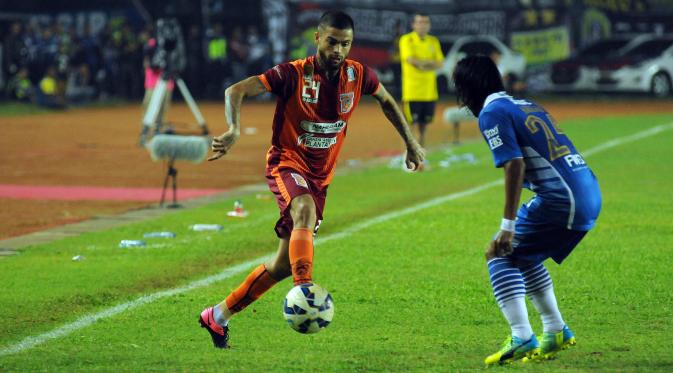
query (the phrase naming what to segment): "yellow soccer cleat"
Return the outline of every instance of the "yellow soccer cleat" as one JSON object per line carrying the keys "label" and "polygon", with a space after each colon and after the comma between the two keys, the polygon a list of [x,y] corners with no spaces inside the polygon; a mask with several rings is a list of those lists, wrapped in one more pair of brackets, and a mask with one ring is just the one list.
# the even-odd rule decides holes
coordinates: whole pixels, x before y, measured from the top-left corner
{"label": "yellow soccer cleat", "polygon": [[529,358],[539,353],[540,350],[538,341],[535,335],[532,335],[530,339],[526,341],[522,341],[520,338],[513,336],[508,338],[504,341],[500,350],[486,358],[484,362],[488,365],[501,364],[505,364],[526,358]]}
{"label": "yellow soccer cleat", "polygon": [[566,324],[560,332],[556,333],[543,333],[542,340],[539,352],[532,357],[524,359],[525,362],[536,360],[542,360],[553,359],[558,352],[576,344],[576,340],[571,330],[570,330]]}

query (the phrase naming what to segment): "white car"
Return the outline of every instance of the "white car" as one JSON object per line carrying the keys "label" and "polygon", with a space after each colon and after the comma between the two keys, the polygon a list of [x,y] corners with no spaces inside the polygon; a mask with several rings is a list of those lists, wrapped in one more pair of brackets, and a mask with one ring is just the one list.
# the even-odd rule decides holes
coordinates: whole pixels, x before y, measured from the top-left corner
{"label": "white car", "polygon": [[628,44],[614,57],[598,65],[599,73],[597,80],[598,88],[606,91],[647,92],[657,97],[670,96],[673,92],[672,78],[673,74],[673,34],[664,36],[649,36],[645,38],[639,38]]}
{"label": "white car", "polygon": [[452,73],[458,61],[467,56],[479,54],[490,56],[495,52],[499,55],[497,64],[502,76],[509,82],[514,82],[523,80],[525,75],[526,63],[525,58],[520,54],[512,50],[494,36],[466,36],[458,38],[453,44],[446,55],[443,65],[437,72],[438,77],[444,77],[447,81],[449,89],[453,90]]}
{"label": "white car", "polygon": [[606,56],[614,54],[631,42],[635,40],[636,36],[626,35],[620,35],[596,41],[579,49],[568,58],[554,63],[551,67],[549,77],[554,90],[560,91],[597,90],[597,81],[599,73],[597,66],[605,60]]}

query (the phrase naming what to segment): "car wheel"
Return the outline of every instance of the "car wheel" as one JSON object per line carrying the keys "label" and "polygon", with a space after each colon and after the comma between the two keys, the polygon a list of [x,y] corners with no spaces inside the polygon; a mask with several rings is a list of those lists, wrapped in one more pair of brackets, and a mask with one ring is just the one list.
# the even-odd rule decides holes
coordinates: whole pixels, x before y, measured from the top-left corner
{"label": "car wheel", "polygon": [[671,95],[672,88],[671,80],[667,74],[663,72],[659,72],[653,76],[651,83],[651,92],[653,96],[660,97],[665,97]]}

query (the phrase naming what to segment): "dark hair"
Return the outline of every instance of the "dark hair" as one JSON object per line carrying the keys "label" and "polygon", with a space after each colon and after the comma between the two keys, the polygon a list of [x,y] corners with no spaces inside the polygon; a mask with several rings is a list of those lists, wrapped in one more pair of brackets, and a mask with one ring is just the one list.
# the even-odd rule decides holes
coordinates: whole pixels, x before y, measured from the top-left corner
{"label": "dark hair", "polygon": [[476,117],[483,108],[484,101],[488,95],[505,90],[501,76],[495,63],[489,57],[482,55],[475,55],[466,57],[459,61],[456,66],[453,75],[453,79],[456,90],[457,99],[459,103],[469,108]]}
{"label": "dark hair", "polygon": [[333,10],[325,12],[321,17],[318,25],[320,28],[329,27],[333,27],[341,30],[350,29],[354,31],[354,24],[353,20],[347,13],[340,11]]}

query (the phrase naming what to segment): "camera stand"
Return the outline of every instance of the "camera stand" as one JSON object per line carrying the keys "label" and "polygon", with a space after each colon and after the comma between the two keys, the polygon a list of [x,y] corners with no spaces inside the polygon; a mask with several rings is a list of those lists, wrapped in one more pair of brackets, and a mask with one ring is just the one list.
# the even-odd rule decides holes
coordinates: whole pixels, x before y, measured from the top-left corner
{"label": "camera stand", "polygon": [[[142,126],[143,126],[140,137],[140,144],[144,145],[147,139],[150,129],[154,129],[153,134],[160,134],[160,127],[161,123],[157,123],[158,116],[164,103],[167,94],[169,94],[168,87],[168,81],[170,78],[170,74],[163,74],[161,78],[158,82],[153,92],[146,112],[143,118]],[[209,134],[209,130],[201,113],[186,84],[177,74],[173,78],[181,94],[184,98],[202,131],[203,136]]]}
{"label": "camera stand", "polygon": [[173,200],[172,204],[165,206],[168,208],[178,208],[183,207],[177,203],[177,170],[174,166],[175,159],[171,159],[167,165],[167,172],[164,181],[161,199],[160,202],[160,207],[164,206],[165,197],[169,179],[170,177],[172,180]]}
{"label": "camera stand", "polygon": [[[168,87],[169,74],[164,74],[158,82],[153,92],[146,112],[143,118],[142,129],[139,142],[141,146],[145,146],[151,129],[153,129],[152,136],[161,133],[161,127],[162,123],[157,123],[157,119],[167,94],[169,94]],[[203,135],[207,135],[209,132],[204,119],[198,107],[184,81],[179,77],[175,75],[174,79],[181,93],[201,128]],[[164,205],[169,179],[172,179],[173,199],[173,203],[166,206],[168,208],[178,208],[183,207],[177,203],[177,170],[174,165],[176,158],[171,158],[167,164],[167,170],[164,180],[161,199],[159,204],[162,208]]]}

